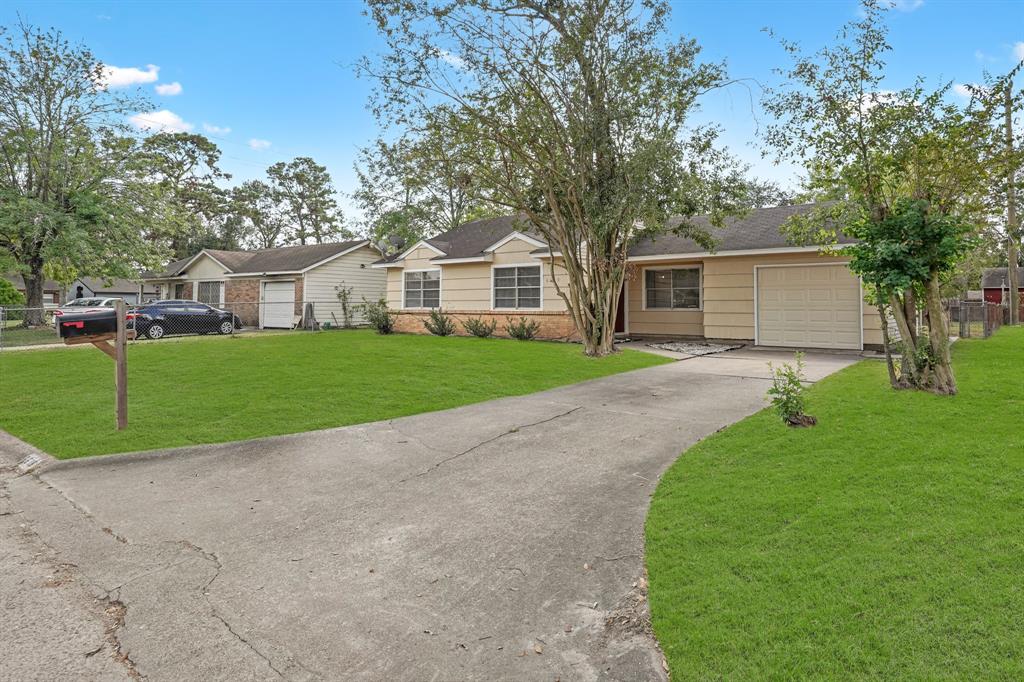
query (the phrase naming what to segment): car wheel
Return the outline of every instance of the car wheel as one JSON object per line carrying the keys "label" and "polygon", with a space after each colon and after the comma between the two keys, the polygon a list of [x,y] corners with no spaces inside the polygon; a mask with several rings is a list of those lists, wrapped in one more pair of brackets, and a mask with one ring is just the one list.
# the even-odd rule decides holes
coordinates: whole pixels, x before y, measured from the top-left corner
{"label": "car wheel", "polygon": [[223,320],[220,324],[219,333],[223,335],[231,334],[233,330],[234,326],[232,320]]}
{"label": "car wheel", "polygon": [[162,338],[165,334],[165,330],[163,326],[159,324],[152,324],[147,331],[147,336],[151,339],[156,340]]}

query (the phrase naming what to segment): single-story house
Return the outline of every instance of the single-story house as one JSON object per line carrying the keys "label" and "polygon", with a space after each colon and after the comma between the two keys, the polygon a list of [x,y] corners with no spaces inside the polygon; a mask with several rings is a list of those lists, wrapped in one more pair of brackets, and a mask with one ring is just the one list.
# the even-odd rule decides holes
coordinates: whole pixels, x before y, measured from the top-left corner
{"label": "single-story house", "polygon": [[156,288],[149,284],[140,281],[118,278],[110,280],[104,278],[83,276],[75,280],[66,290],[66,300],[88,297],[99,297],[122,298],[128,304],[140,303],[156,297]]}
{"label": "single-story house", "polygon": [[[43,286],[43,299],[44,307],[48,309],[53,309],[58,307],[62,301],[62,293],[63,289],[61,285],[54,281],[46,279]],[[26,295],[26,290],[23,277],[19,274],[6,274],[1,276],[11,283],[22,295]]]}
{"label": "single-story house", "polygon": [[[1003,304],[1003,294],[1008,291],[1009,277],[1009,271],[1007,267],[991,268],[983,270],[981,285],[985,302]],[[1018,294],[1020,305],[1024,305],[1024,267],[1017,267],[1018,289]]]}
{"label": "single-story house", "polygon": [[[811,204],[755,210],[742,217],[729,220],[723,230],[712,230],[718,242],[712,253],[688,239],[669,233],[637,243],[631,249],[616,331],[632,337],[705,339],[799,348],[861,349],[881,347],[881,327],[877,310],[864,302],[860,279],[849,270],[845,256],[822,254],[817,247],[790,246],[779,229],[790,215],[811,210]],[[526,222],[511,216],[476,220],[432,238],[420,240],[403,251],[374,263],[373,267],[387,270],[387,303],[396,311],[398,331],[424,332],[422,321],[432,308],[441,308],[459,320],[471,317],[497,320],[500,332],[508,317],[525,317],[539,322],[541,338],[572,339],[576,331],[556,288],[554,278],[563,284],[566,276],[560,258]]]}
{"label": "single-story house", "polygon": [[[156,288],[158,298],[194,300],[235,311],[245,325],[266,328],[291,328],[303,313],[303,303],[314,302],[314,316],[322,323],[343,324],[342,308],[336,287],[351,289],[350,299],[353,306],[366,300],[377,301],[384,295],[386,276],[368,266],[381,257],[381,252],[366,239],[343,242],[294,246],[242,251],[204,249],[191,257],[172,262],[163,271],[144,273],[143,280]],[[352,322],[361,323],[362,316],[355,309]]]}

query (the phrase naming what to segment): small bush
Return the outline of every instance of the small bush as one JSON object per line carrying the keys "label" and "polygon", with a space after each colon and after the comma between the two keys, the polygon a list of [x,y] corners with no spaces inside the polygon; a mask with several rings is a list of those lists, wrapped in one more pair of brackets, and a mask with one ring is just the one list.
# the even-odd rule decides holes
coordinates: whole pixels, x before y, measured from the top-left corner
{"label": "small bush", "polygon": [[368,301],[364,298],[361,307],[364,316],[371,326],[375,328],[378,334],[386,335],[394,332],[395,316],[389,312],[385,298],[375,302]]}
{"label": "small bush", "polygon": [[535,337],[541,327],[538,322],[529,320],[521,316],[518,321],[514,321],[511,317],[506,318],[507,322],[505,329],[508,335],[512,338],[523,341],[531,340]]}
{"label": "small bush", "polygon": [[342,317],[341,326],[347,329],[352,327],[353,310],[352,309],[351,299],[353,288],[345,286],[344,281],[341,284],[334,287],[341,309]]}
{"label": "small bush", "polygon": [[802,352],[795,353],[796,365],[785,363],[780,367],[776,367],[771,363],[767,363],[772,374],[772,385],[768,390],[768,395],[772,404],[785,423],[791,426],[813,426],[817,420],[813,417],[803,413],[806,406],[805,395],[805,388],[803,384],[804,356]]}
{"label": "small bush", "polygon": [[25,305],[25,298],[23,294],[15,288],[15,286],[6,279],[0,278],[0,306],[6,306],[17,307]]}
{"label": "small bush", "polygon": [[427,319],[423,320],[424,327],[432,334],[439,336],[448,336],[454,334],[455,330],[455,323],[451,317],[447,315],[440,308],[431,310]]}
{"label": "small bush", "polygon": [[492,336],[496,330],[497,325],[497,321],[493,319],[487,322],[480,318],[469,318],[462,323],[463,327],[467,333],[480,338],[486,338]]}

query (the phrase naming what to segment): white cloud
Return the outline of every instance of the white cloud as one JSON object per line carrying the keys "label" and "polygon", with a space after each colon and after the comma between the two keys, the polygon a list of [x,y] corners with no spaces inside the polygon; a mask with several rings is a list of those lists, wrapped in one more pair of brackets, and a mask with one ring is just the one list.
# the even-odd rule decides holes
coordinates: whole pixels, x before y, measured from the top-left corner
{"label": "white cloud", "polygon": [[461,70],[465,70],[467,67],[465,60],[461,57],[446,50],[440,50],[438,55],[441,60],[454,67]]}
{"label": "white cloud", "polygon": [[175,81],[175,82],[164,84],[157,84],[154,89],[158,95],[167,96],[175,96],[181,94],[183,89],[181,84]]}
{"label": "white cloud", "polygon": [[166,109],[155,112],[141,113],[129,117],[129,121],[139,129],[155,132],[188,132],[193,129],[194,125],[185,121],[178,115]]}
{"label": "white cloud", "polygon": [[1017,61],[1024,61],[1024,41],[1017,41],[1013,46],[1013,55]]}
{"label": "white cloud", "polygon": [[106,88],[119,88],[139,84],[154,82],[158,80],[159,67],[151,64],[144,70],[134,67],[119,67],[107,65],[102,66],[103,73],[101,79],[101,85]]}
{"label": "white cloud", "polygon": [[271,146],[271,142],[267,140],[255,138],[251,138],[248,142],[249,147],[254,150],[259,151],[266,150]]}
{"label": "white cloud", "polygon": [[892,8],[898,11],[908,13],[917,10],[925,4],[924,0],[889,0]]}
{"label": "white cloud", "polygon": [[230,127],[223,127],[214,125],[204,122],[203,125],[203,129],[206,133],[211,134],[218,135],[216,134],[224,135],[228,134],[232,131]]}
{"label": "white cloud", "polygon": [[974,85],[970,84],[967,84],[955,83],[952,89],[956,94],[969,99],[972,95],[971,87]]}

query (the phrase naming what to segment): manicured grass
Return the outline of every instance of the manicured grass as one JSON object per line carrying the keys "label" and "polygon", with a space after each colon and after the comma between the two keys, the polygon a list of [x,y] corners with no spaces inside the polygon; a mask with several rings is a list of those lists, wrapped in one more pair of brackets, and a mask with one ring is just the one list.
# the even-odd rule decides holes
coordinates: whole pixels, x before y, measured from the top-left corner
{"label": "manicured grass", "polygon": [[129,429],[119,433],[114,428],[113,362],[92,348],[0,353],[0,427],[60,458],[254,438],[372,421],[453,407],[504,396],[523,394],[665,362],[656,356],[629,350],[604,359],[587,359],[578,345],[487,339],[396,335],[384,337],[363,330],[265,336],[197,338],[132,344],[129,348]]}
{"label": "manicured grass", "polygon": [[808,411],[820,418],[818,427],[803,430],[787,429],[770,410],[759,413],[692,447],[665,474],[653,498],[646,529],[651,606],[655,630],[675,679],[1024,679],[1024,328],[1005,328],[988,340],[964,340],[953,345],[960,394],[952,398],[889,390],[883,363],[864,361],[812,387]]}

